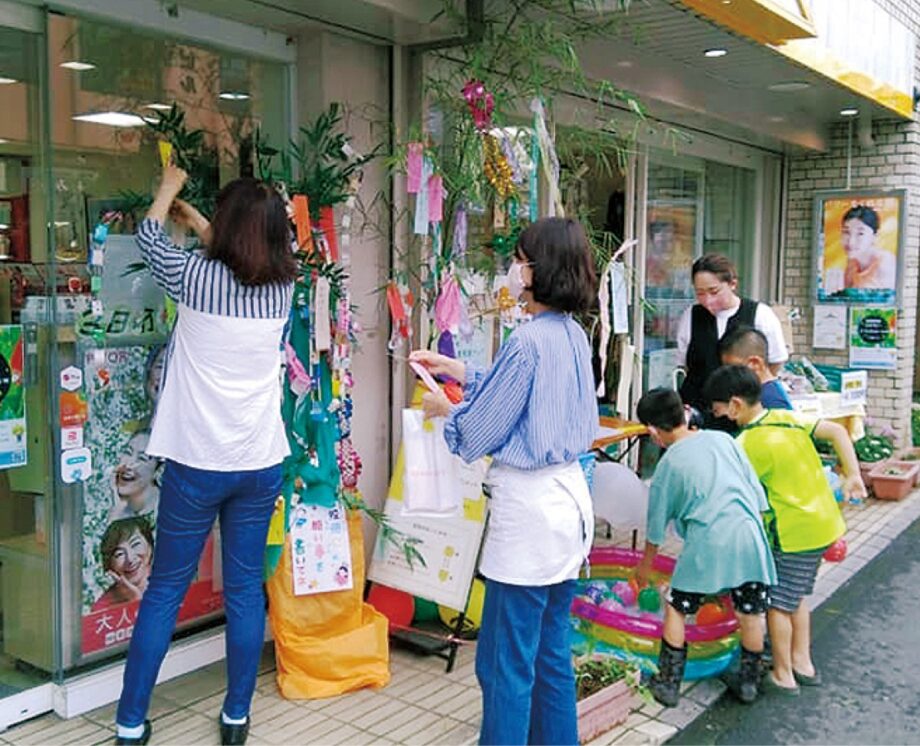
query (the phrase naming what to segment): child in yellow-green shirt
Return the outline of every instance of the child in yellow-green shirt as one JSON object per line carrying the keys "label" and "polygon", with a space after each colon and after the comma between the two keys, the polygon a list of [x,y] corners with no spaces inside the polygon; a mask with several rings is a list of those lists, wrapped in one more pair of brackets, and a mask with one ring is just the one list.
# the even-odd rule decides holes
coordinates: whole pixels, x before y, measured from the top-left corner
{"label": "child in yellow-green shirt", "polygon": [[773,670],[766,682],[769,688],[788,694],[799,694],[799,685],[818,685],[821,679],[812,662],[810,647],[810,612],[803,599],[812,592],[819,565],[825,549],[845,533],[846,527],[823,470],[820,458],[812,441],[813,437],[831,441],[845,470],[844,493],[849,497],[865,497],[866,491],[859,472],[857,458],[848,434],[842,426],[826,420],[815,420],[791,411],[764,409],[761,403],[761,383],[752,371],[742,366],[723,366],[715,371],[706,383],[705,394],[716,416],[726,416],[743,428],[737,437],[765,489],[770,510],[764,516],[779,581],[771,589],[767,622],[773,650]]}

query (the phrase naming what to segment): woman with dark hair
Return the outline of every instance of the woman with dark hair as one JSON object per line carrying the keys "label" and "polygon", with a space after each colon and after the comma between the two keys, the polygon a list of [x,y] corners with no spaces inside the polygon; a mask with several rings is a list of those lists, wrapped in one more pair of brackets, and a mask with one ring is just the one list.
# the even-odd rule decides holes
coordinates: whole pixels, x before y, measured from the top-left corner
{"label": "woman with dark hair", "polygon": [[490,520],[479,566],[487,582],[475,668],[483,695],[482,744],[574,744],[578,743],[574,679],[569,640],[569,612],[578,576],[593,540],[593,508],[579,457],[589,449],[597,431],[598,417],[589,341],[572,313],[587,310],[595,301],[596,284],[592,254],[583,228],[572,219],[550,218],[533,223],[521,233],[508,274],[509,293],[523,301],[533,318],[510,334],[488,372],[477,371],[456,360],[426,351],[415,351],[410,357],[436,373],[464,382],[464,401],[453,407],[443,393],[427,393],[421,402],[427,416],[446,416],[444,434],[450,450],[470,462],[489,454]]}
{"label": "woman with dark hair", "polygon": [[[284,200],[271,186],[252,179],[237,179],[221,189],[212,223],[177,197],[188,175],[181,169],[168,165],[153,203],[138,231],[137,242],[155,280],[178,305],[177,321],[170,341],[147,453],[167,460],[161,486],[153,571],[134,627],[117,714],[117,744],[146,744],[152,728],[145,718],[160,665],[166,653],[180,607],[215,519],[220,516],[226,625],[227,692],[219,720],[222,744],[242,744],[248,736],[250,707],[264,635],[265,601],[262,583],[263,554],[271,513],[281,486],[281,463],[289,451],[281,415],[280,346],[297,270]],[[167,215],[196,232],[205,246],[199,251],[186,251],[172,244],[162,227]]]}
{"label": "woman with dark hair", "polygon": [[737,293],[738,277],[734,264],[728,257],[718,254],[705,254],[692,264],[692,277],[697,303],[686,310],[680,320],[677,333],[678,364],[686,370],[686,377],[679,391],[683,401],[704,413],[709,409],[703,395],[703,387],[709,375],[721,365],[717,343],[727,332],[739,326],[752,327],[764,333],[768,343],[768,362],[774,374],[789,357],[780,321],[769,305],[740,297]]}

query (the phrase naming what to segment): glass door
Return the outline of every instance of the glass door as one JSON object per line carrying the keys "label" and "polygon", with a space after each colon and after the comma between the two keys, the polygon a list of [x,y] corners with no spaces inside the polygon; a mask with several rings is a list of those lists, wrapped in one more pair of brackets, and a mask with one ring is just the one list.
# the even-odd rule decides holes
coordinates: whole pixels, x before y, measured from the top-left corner
{"label": "glass door", "polygon": [[[41,14],[31,9],[0,5],[0,153],[0,728],[50,708],[50,686],[44,687],[59,667],[54,641],[59,617],[55,599],[56,537],[53,531],[54,481],[52,412],[53,352],[51,319],[55,300],[55,260],[48,243],[49,206],[43,97],[47,90],[44,78],[44,39]],[[40,690],[47,693],[44,701],[34,696]]]}

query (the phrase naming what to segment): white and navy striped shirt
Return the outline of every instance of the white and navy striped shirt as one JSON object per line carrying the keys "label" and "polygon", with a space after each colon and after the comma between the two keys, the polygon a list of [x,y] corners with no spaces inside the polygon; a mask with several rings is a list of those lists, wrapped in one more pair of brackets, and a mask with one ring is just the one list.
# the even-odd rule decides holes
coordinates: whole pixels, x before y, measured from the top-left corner
{"label": "white and navy striped shirt", "polygon": [[293,283],[280,283],[249,287],[241,283],[227,266],[196,251],[185,251],[172,243],[157,220],[145,219],[138,228],[137,241],[144,259],[158,285],[177,303],[178,315],[169,346],[166,368],[147,453],[201,469],[217,471],[249,471],[276,465],[290,452],[281,416],[280,347],[284,327],[290,311]]}
{"label": "white and navy striped shirt", "polygon": [[492,366],[485,374],[468,370],[464,401],[453,409],[445,424],[445,438],[451,451],[469,462],[486,455],[492,455],[495,463],[529,471],[572,462],[589,449],[597,432],[598,416],[590,348],[583,328],[569,315],[547,310],[515,330],[502,347]]}

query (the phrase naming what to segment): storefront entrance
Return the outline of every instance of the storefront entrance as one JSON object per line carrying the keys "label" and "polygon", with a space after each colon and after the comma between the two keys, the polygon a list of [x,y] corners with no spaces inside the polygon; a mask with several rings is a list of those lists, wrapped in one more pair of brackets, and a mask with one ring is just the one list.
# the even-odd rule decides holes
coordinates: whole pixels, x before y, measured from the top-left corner
{"label": "storefront entrance", "polygon": [[[162,464],[144,454],[162,370],[171,316],[165,297],[143,265],[133,235],[145,212],[161,166],[160,140],[186,143],[172,155],[191,172],[189,200],[210,215],[216,190],[232,178],[253,174],[255,133],[275,144],[286,142],[290,127],[289,65],[281,60],[234,52],[125,25],[58,14],[0,1],[0,284],[0,728],[51,709],[57,689],[68,680],[117,660],[125,651],[151,567]],[[179,635],[221,623],[222,613],[220,547],[216,536],[209,542],[180,614]],[[173,231],[176,243],[186,244],[186,237]]]}

